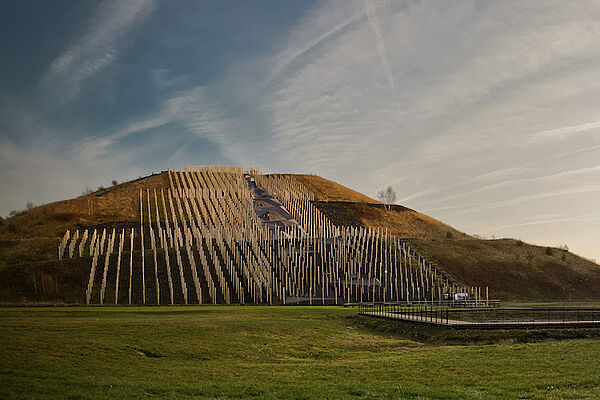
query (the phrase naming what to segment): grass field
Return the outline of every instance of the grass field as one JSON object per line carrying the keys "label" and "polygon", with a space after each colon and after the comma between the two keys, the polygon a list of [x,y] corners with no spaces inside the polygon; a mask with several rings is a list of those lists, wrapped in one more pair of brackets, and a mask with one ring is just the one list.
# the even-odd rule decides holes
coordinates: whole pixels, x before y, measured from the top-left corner
{"label": "grass field", "polygon": [[420,343],[398,333],[380,333],[364,324],[353,309],[318,307],[185,307],[87,308],[0,308],[0,399],[67,398],[268,398],[272,399],[345,398],[454,398],[508,398],[556,399],[565,398],[600,398],[600,340],[580,339],[520,344],[449,346]]}

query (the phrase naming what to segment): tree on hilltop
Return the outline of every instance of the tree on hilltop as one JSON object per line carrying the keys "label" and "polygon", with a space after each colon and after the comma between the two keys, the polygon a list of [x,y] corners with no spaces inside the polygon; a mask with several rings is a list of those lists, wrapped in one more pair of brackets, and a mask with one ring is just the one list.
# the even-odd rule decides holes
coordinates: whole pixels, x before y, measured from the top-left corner
{"label": "tree on hilltop", "polygon": [[384,203],[384,207],[386,204],[388,209],[391,209],[391,204],[395,202],[396,200],[396,193],[390,184],[385,190],[381,189],[378,193],[377,197]]}
{"label": "tree on hilltop", "polygon": [[93,206],[94,198],[93,193],[94,193],[92,189],[88,187],[86,187],[82,192],[82,196],[86,199],[86,203],[88,215],[93,215],[94,208]]}

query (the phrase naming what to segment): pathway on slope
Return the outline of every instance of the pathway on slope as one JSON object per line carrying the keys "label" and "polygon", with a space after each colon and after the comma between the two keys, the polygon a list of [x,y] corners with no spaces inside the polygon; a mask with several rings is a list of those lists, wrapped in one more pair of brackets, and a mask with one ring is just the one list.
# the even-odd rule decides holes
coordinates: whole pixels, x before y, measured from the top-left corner
{"label": "pathway on slope", "polygon": [[264,226],[271,230],[278,228],[285,233],[286,228],[290,227],[299,226],[297,221],[285,208],[281,202],[271,196],[266,190],[256,183],[255,179],[249,174],[245,174],[244,176],[248,184],[249,190],[253,199],[253,203],[254,209],[262,224]]}

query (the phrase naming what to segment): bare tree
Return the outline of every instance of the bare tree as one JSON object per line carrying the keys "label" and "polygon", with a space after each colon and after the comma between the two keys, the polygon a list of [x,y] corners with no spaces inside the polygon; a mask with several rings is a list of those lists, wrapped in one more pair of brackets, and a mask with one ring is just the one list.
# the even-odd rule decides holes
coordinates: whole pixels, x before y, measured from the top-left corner
{"label": "bare tree", "polygon": [[92,189],[88,187],[87,187],[82,191],[82,195],[84,198],[85,196],[88,215],[93,215],[93,199],[94,201],[93,193],[94,193]]}
{"label": "bare tree", "polygon": [[396,200],[396,193],[390,184],[385,190],[381,189],[378,193],[377,197],[386,205],[388,209],[391,209],[391,204],[395,202]]}
{"label": "bare tree", "polygon": [[33,209],[34,208],[34,204],[33,203],[29,201],[29,202],[26,203],[26,209],[29,210]]}

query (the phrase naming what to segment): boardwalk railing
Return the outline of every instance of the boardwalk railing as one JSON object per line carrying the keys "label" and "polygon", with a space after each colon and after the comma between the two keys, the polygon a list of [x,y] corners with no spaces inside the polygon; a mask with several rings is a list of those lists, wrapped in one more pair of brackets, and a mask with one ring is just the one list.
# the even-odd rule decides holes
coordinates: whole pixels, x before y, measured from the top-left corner
{"label": "boardwalk railing", "polygon": [[432,305],[408,305],[405,303],[395,303],[391,304],[387,303],[362,303],[358,305],[359,309],[359,314],[385,318],[409,320],[434,323],[447,325],[449,320],[449,311],[448,307],[443,307]]}
{"label": "boardwalk railing", "polygon": [[362,305],[366,307],[370,305],[402,306],[409,307],[421,307],[419,306],[438,307],[464,308],[468,309],[475,308],[496,308],[500,307],[500,300],[488,300],[482,299],[484,300],[426,300],[383,302],[346,303],[345,306],[357,306]]}
{"label": "boardwalk railing", "polygon": [[370,307],[402,307],[406,308],[417,307],[440,308],[438,307],[461,308],[469,309],[478,308],[500,308],[500,300],[487,300],[483,299],[481,300],[435,300],[433,301],[429,300],[407,301],[379,302],[346,303],[345,306],[356,306],[361,307],[366,310]]}
{"label": "boardwalk railing", "polygon": [[487,307],[457,308],[445,306],[427,305],[412,305],[404,303],[358,303],[359,314],[374,317],[407,321],[411,321],[462,328],[493,329],[526,328],[586,327],[593,327],[600,326],[600,308],[590,307],[506,307],[502,308],[496,307]]}

